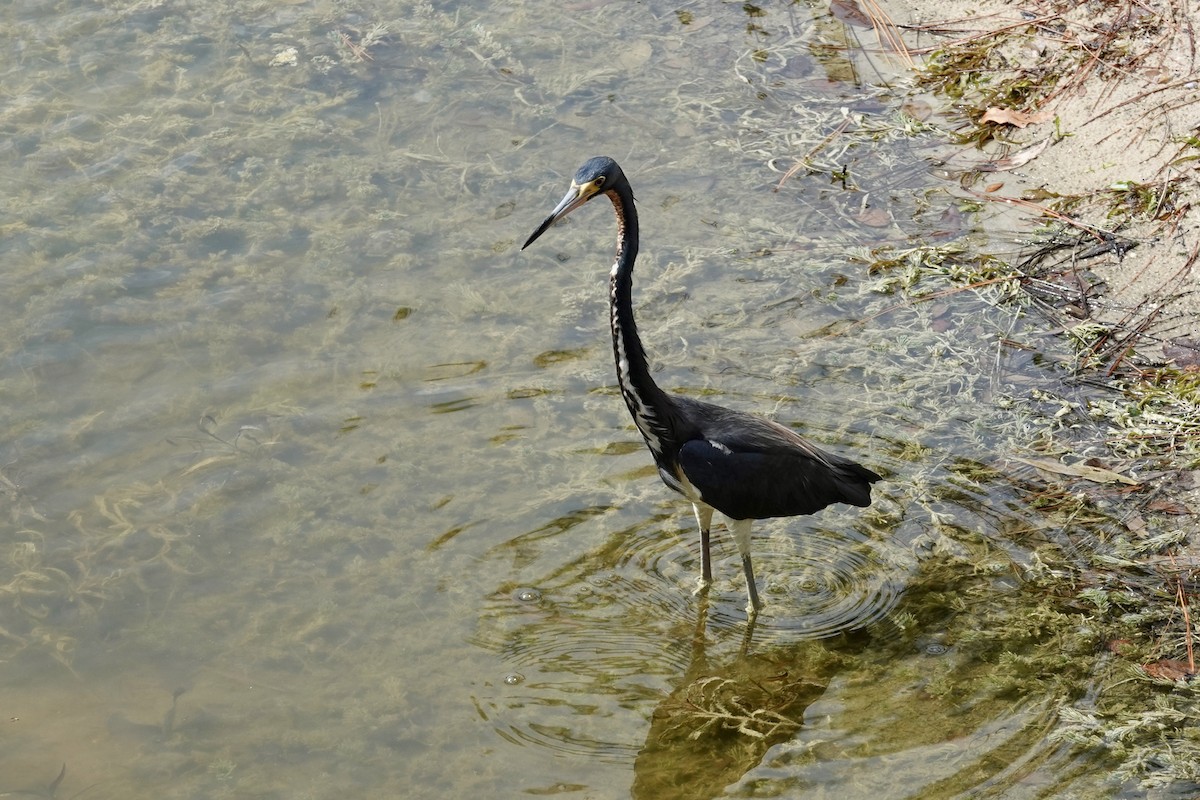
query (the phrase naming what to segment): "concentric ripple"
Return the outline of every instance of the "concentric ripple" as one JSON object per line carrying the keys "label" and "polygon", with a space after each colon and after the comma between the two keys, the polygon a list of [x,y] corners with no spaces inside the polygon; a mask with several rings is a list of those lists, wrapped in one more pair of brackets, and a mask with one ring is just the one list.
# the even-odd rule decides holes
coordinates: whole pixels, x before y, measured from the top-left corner
{"label": "concentric ripple", "polygon": [[[836,532],[811,526],[797,534],[795,519],[757,523],[752,548],[756,577],[765,607],[758,619],[759,638],[774,630],[790,639],[819,639],[866,628],[886,617],[899,598],[906,581],[915,564],[909,553],[851,530]],[[714,551],[719,548],[721,556],[714,552],[714,583],[711,597],[720,604],[745,605],[745,584],[739,556],[731,541],[714,530]],[[735,625],[745,614],[731,613],[727,607],[713,617],[714,625]]]}
{"label": "concentric ripple", "polygon": [[[712,530],[714,580],[706,602],[695,595],[700,569],[699,537],[670,514],[663,514],[622,529],[611,528],[612,517],[584,520],[571,535],[599,544],[565,565],[547,557],[540,580],[525,571],[521,583],[496,587],[481,618],[475,642],[496,654],[495,675],[474,699],[481,714],[510,742],[541,747],[553,752],[621,762],[630,757],[628,709],[650,707],[670,693],[695,664],[695,642],[705,641],[710,657],[740,646],[748,629],[745,586],[738,552],[723,524]],[[776,642],[823,638],[871,626],[891,611],[913,566],[908,553],[854,530],[832,532],[791,519],[757,524],[753,545],[759,587],[766,605],[755,626],[752,641],[756,648]]]}

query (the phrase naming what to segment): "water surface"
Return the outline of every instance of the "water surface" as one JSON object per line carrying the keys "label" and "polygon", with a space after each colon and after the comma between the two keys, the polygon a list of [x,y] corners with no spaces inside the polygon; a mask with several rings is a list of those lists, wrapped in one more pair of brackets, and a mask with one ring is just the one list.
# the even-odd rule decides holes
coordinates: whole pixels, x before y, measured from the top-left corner
{"label": "water surface", "polygon": [[[0,790],[86,797],[655,797],[770,796],[849,797],[1049,796],[1065,785],[1112,787],[1044,735],[1058,704],[1076,699],[1070,677],[1027,676],[1005,658],[1037,658],[1056,642],[1001,636],[1036,603],[1038,553],[1070,551],[1071,529],[1047,525],[1002,465],[1023,453],[1039,409],[1013,401],[1042,386],[1049,406],[1072,390],[1056,342],[1020,316],[1000,285],[913,304],[901,290],[915,271],[869,272],[867,254],[938,238],[976,247],[953,190],[933,169],[943,137],[922,133],[886,86],[887,60],[857,54],[861,31],[803,8],[594,3],[197,3],[11,4],[6,11],[0,176],[4,184],[0,484],[6,503],[0,625],[6,726]],[[614,386],[604,304],[614,225],[606,209],[586,208],[524,253],[516,248],[560,197],[577,165],[601,152],[622,162],[638,194],[644,235],[634,302],[662,386],[772,416],[885,475],[874,506],[758,525],[755,560],[768,609],[750,630],[737,554],[723,528],[714,532],[716,582],[707,600],[693,595],[700,550],[688,507],[660,485]],[[807,153],[813,166],[775,185]]]}

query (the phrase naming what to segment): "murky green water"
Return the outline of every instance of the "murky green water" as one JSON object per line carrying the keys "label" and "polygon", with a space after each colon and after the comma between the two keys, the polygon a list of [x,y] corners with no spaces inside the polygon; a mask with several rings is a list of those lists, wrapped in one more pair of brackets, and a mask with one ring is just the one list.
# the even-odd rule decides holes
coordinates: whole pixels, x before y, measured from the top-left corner
{"label": "murky green water", "polygon": [[[232,3],[12,3],[0,15],[10,43],[0,58],[0,181],[4,186],[0,277],[0,472],[5,510],[0,587],[1,790],[97,798],[591,797],[1034,797],[1116,793],[1093,763],[1044,738],[1058,706],[1082,698],[1093,660],[1058,641],[1041,600],[1054,591],[1043,556],[1070,557],[1073,526],[1050,524],[1003,468],[1071,391],[1055,340],[1002,304],[1001,287],[910,304],[897,289],[904,271],[870,275],[860,259],[870,249],[967,235],[951,190],[930,169],[938,138],[898,133],[906,119],[862,59],[845,58],[857,31],[790,5],[754,17],[739,5]],[[583,210],[524,254],[516,248],[560,196],[578,163],[599,152],[621,160],[639,195],[644,241],[635,290],[642,329],[665,387],[772,414],[885,475],[873,507],[760,524],[755,561],[768,609],[750,632],[736,553],[723,528],[715,532],[717,581],[707,602],[692,595],[700,552],[689,509],[660,485],[614,387],[604,305],[614,223],[605,209]],[[797,158],[819,148],[818,167],[770,190]],[[828,137],[849,115],[877,136]],[[1020,402],[1032,386],[1048,392],[1041,407]]]}

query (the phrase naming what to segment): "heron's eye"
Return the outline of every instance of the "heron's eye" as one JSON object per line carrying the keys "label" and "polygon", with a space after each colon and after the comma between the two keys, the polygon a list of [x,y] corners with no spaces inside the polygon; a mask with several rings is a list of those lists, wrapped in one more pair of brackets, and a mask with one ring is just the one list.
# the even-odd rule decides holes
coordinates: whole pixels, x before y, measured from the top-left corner
{"label": "heron's eye", "polygon": [[602,186],[605,181],[606,176],[600,175],[602,176],[597,177],[593,182],[594,187],[598,190]]}

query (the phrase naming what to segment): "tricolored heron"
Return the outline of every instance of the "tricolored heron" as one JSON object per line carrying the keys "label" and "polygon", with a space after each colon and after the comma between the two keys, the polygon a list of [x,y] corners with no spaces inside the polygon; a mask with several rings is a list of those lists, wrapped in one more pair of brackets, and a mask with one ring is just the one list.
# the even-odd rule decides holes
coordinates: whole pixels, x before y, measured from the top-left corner
{"label": "tricolored heron", "polygon": [[652,378],[636,326],[631,301],[632,274],[639,245],[638,220],[631,186],[618,164],[609,157],[594,157],[578,170],[566,195],[523,245],[524,250],[554,223],[601,194],[611,200],[617,217],[617,256],[611,271],[610,292],[611,331],[619,387],[635,424],[650,450],[665,484],[691,501],[700,530],[702,555],[702,587],[711,584],[710,527],[714,509],[727,517],[743,562],[751,616],[761,608],[751,561],[750,540],[752,520],[811,514],[837,502],[863,507],[871,504],[870,488],[881,476],[853,461],[824,452],[790,429],[764,418],[662,391]]}

